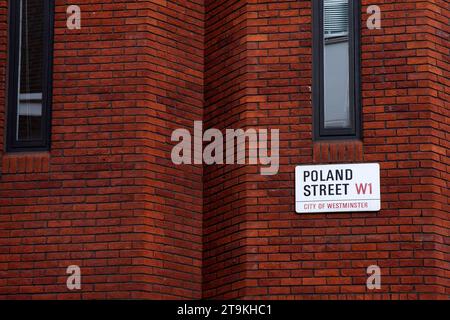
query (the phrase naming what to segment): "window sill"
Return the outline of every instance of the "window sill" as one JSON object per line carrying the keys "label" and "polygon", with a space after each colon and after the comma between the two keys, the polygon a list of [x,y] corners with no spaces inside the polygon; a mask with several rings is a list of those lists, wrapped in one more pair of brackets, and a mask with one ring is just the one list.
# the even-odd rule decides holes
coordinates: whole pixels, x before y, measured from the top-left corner
{"label": "window sill", "polygon": [[313,160],[315,164],[322,164],[344,163],[361,162],[363,159],[363,145],[362,141],[358,140],[338,140],[332,141],[328,140],[326,141],[318,141],[314,142],[313,151]]}
{"label": "window sill", "polygon": [[49,152],[18,152],[16,153],[11,153],[3,154],[2,161],[2,174],[18,174],[41,173],[45,173],[49,172],[50,154]]}

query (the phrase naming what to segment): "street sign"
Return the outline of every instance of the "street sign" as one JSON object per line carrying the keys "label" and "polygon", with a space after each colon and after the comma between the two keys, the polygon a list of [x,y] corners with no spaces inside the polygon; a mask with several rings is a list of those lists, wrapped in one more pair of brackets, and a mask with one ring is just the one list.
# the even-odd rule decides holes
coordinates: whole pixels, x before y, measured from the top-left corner
{"label": "street sign", "polygon": [[296,213],[324,213],[347,212],[363,212],[380,211],[381,207],[380,184],[380,168],[379,164],[345,164],[341,165],[331,165],[297,166],[296,171]]}

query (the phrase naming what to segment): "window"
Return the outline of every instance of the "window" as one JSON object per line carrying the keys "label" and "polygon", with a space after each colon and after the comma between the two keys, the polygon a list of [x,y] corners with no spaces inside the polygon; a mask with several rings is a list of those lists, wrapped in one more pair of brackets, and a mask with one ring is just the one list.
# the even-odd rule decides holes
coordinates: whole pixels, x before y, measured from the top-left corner
{"label": "window", "polygon": [[359,69],[360,65],[359,44],[359,29],[360,13],[358,1],[348,0],[313,0],[313,38],[313,93],[314,115],[314,134],[316,139],[341,139],[358,138],[360,134],[360,90]]}
{"label": "window", "polygon": [[10,6],[9,25],[9,51],[8,64],[9,68],[8,89],[7,146],[7,151],[48,150],[50,142],[50,114],[51,92],[51,68],[53,16],[53,5],[51,0],[16,0],[9,2]]}

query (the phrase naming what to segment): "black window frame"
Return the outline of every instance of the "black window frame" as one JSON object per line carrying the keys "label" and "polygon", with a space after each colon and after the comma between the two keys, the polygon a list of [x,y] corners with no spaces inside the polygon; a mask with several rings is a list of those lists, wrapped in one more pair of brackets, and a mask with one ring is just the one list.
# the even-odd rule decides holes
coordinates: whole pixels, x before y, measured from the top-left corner
{"label": "black window frame", "polygon": [[335,140],[360,139],[362,135],[361,120],[362,116],[361,97],[361,74],[360,69],[361,63],[360,44],[361,6],[359,0],[349,0],[349,60],[350,72],[349,77],[350,83],[349,87],[352,92],[350,92],[350,110],[351,128],[325,128],[324,97],[324,4],[324,0],[312,0],[313,6],[313,84],[312,90],[314,127],[314,140]]}
{"label": "black window frame", "polygon": [[43,134],[42,139],[29,141],[20,141],[16,139],[17,126],[18,98],[19,61],[20,40],[21,36],[20,31],[20,8],[19,1],[15,0],[9,2],[9,13],[8,26],[9,30],[8,43],[8,85],[7,96],[6,151],[11,152],[38,151],[46,151],[50,150],[51,134],[51,114],[52,92],[53,42],[54,16],[54,0],[44,0],[43,50],[42,91],[42,118],[41,116]]}

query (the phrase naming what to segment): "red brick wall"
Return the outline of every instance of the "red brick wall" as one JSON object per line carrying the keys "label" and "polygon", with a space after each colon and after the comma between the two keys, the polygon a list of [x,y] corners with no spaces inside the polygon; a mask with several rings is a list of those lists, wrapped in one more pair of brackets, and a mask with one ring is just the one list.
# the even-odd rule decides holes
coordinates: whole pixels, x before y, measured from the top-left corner
{"label": "red brick wall", "polygon": [[[203,290],[205,298],[217,297],[226,298],[236,298],[240,296],[236,293],[242,288],[246,286],[245,265],[246,243],[247,236],[245,226],[247,215],[248,193],[251,187],[247,182],[247,172],[256,172],[256,168],[241,166],[222,166],[204,167],[204,227]],[[217,128],[223,130],[227,128],[245,128],[254,124],[247,113],[249,102],[248,81],[247,38],[247,28],[246,1],[240,0],[219,0],[215,1],[206,1],[205,75],[205,105],[204,118],[206,128]]]}
{"label": "red brick wall", "polygon": [[446,288],[440,291],[450,296],[449,264],[450,258],[449,242],[450,210],[450,136],[450,103],[449,59],[449,37],[450,27],[448,23],[450,16],[448,8],[448,1],[438,1],[429,1],[426,6],[427,14],[428,50],[427,54],[429,63],[428,72],[430,81],[428,85],[430,89],[428,98],[431,105],[430,110],[432,133],[430,138],[431,144],[427,151],[432,152],[433,166],[434,170],[432,176],[428,181],[431,186],[430,196],[435,202],[432,220],[434,225],[428,229],[435,234],[434,259],[435,266],[438,271],[433,280],[434,285]]}
{"label": "red brick wall", "polygon": [[[281,166],[279,174],[273,177],[261,177],[255,168],[205,168],[205,243],[204,293],[206,298],[267,298],[280,299],[381,298],[408,299],[449,297],[449,282],[448,131],[448,34],[448,9],[444,1],[363,1],[363,14],[369,4],[378,4],[382,10],[382,30],[371,31],[365,27],[367,15],[362,16],[362,102],[364,125],[363,142],[328,142],[316,143],[312,142],[311,71],[311,1],[220,1],[222,8],[217,10],[218,2],[210,0],[207,4],[207,44],[206,57],[207,77],[205,118],[211,113],[215,126],[235,124],[281,129]],[[381,162],[383,207],[380,213],[296,215],[294,205],[294,168],[301,163]],[[382,268],[382,290],[370,293],[366,287],[366,268],[374,264]],[[236,16],[243,16],[240,23],[228,21]],[[217,17],[214,12],[223,12],[223,17]],[[225,107],[234,105],[232,113]]]}
{"label": "red brick wall", "polygon": [[[0,202],[0,298],[200,298],[201,292],[202,167],[175,167],[170,160],[170,136],[174,128],[192,126],[192,122],[202,118],[203,96],[203,1],[90,1],[80,5],[82,13],[82,30],[67,30],[66,25],[66,11],[69,1],[56,0],[52,144],[50,154],[1,154]],[[5,114],[4,91],[5,85],[7,4],[0,1],[0,19],[1,125]],[[80,265],[82,274],[82,291],[70,293],[66,287],[66,268],[70,265]],[[3,151],[3,129],[0,134]]]}
{"label": "red brick wall", "polygon": [[[367,15],[363,14],[362,28],[363,141],[313,143],[311,92],[312,78],[311,1],[214,0],[168,1],[90,1],[82,6],[82,30],[67,31],[65,10],[70,1],[56,0],[52,145],[50,153],[4,154],[7,29],[7,1],[0,0],[0,298],[230,298],[263,299],[448,298],[450,294],[449,235],[449,164],[448,2],[440,0],[418,1],[362,1],[364,8],[372,3],[382,7],[382,30],[371,31],[364,27]],[[383,211],[372,213],[296,215],[294,205],[294,173],[295,165],[338,162],[381,162]],[[172,131],[177,128],[192,129],[193,121],[204,119],[205,128],[264,128],[280,130],[280,170],[278,175],[262,177],[257,166],[173,166],[170,157]],[[70,293],[66,287],[66,267],[77,263],[82,269],[82,291]],[[366,291],[366,268],[374,263],[382,268],[382,291]]]}

